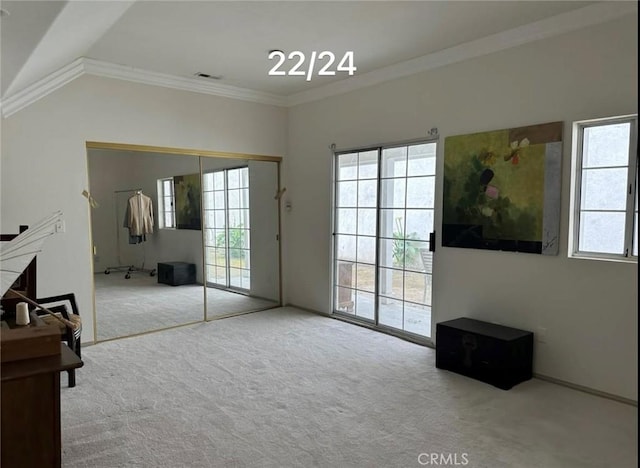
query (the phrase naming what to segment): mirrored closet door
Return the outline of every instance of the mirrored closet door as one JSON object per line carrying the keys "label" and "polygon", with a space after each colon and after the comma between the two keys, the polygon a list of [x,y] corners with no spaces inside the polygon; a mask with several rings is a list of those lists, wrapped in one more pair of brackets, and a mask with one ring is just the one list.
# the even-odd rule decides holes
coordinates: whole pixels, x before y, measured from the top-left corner
{"label": "mirrored closet door", "polygon": [[90,210],[94,268],[96,342],[144,333],[191,323],[270,308],[280,305],[280,260],[279,239],[278,162],[236,157],[201,157],[191,154],[156,152],[120,145],[92,143],[88,148],[89,187],[92,196],[99,204]]}
{"label": "mirrored closet door", "polygon": [[[96,318],[96,340],[100,341],[152,331],[202,320],[204,315],[204,297],[202,283],[202,263],[203,253],[199,226],[184,221],[190,216],[184,209],[182,213],[183,229],[177,229],[172,209],[167,212],[166,207],[172,208],[176,194],[179,201],[189,196],[189,210],[199,210],[200,196],[194,186],[199,180],[199,157],[192,156],[97,149],[88,149],[88,160],[90,192],[99,205],[91,210],[94,257],[94,275]],[[173,286],[169,274],[179,277],[179,286]],[[168,184],[171,188],[170,198],[165,198]],[[176,268],[174,272],[167,272],[167,268]],[[179,268],[175,262],[185,265]]]}
{"label": "mirrored closet door", "polygon": [[207,307],[207,317],[213,317],[264,309],[276,306],[280,304],[279,258],[278,182],[278,166],[277,162],[233,159],[202,158],[202,172],[204,227],[205,279]]}

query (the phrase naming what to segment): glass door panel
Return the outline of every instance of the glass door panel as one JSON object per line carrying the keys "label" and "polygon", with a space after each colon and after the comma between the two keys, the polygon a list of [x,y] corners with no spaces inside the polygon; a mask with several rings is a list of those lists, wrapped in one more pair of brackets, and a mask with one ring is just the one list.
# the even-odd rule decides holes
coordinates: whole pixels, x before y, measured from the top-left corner
{"label": "glass door panel", "polygon": [[249,291],[251,283],[250,253],[249,196],[249,188],[248,167],[228,169],[203,174],[205,233],[206,283],[225,288],[230,288]]}
{"label": "glass door panel", "polygon": [[227,201],[226,196],[226,179],[223,171],[203,174],[203,191],[205,230],[205,242],[206,282],[223,287],[228,287],[227,264],[227,256],[226,249],[227,245],[226,226]]}
{"label": "glass door panel", "polygon": [[281,294],[279,261],[280,257],[279,206],[280,201],[275,195],[279,193],[279,173],[278,162],[246,160],[232,158],[202,158],[203,186],[205,193],[204,239],[207,252],[205,268],[207,319],[266,309],[279,305]]}
{"label": "glass door panel", "polygon": [[349,314],[376,324],[427,337],[431,336],[432,258],[429,242],[433,229],[436,143],[419,144],[377,149],[373,151],[344,153],[336,156],[334,297],[336,312]]}
{"label": "glass door panel", "polygon": [[371,321],[375,319],[376,246],[377,166],[378,162],[377,151],[339,154],[336,163],[335,224],[334,249],[335,253],[334,274],[335,310]]}
{"label": "glass door panel", "polygon": [[431,337],[431,297],[432,253],[429,248],[429,236],[433,229],[435,178],[435,142],[396,148],[381,149],[382,169],[380,182],[381,190],[380,242],[379,287],[379,301],[378,320],[380,324],[423,336]]}

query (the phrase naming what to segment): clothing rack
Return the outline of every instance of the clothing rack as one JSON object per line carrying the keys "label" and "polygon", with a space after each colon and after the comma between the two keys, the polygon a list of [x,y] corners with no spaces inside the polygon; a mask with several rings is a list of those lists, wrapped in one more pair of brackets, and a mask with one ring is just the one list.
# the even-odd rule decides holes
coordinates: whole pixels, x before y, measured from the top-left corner
{"label": "clothing rack", "polygon": [[[104,274],[107,275],[111,273],[111,271],[126,271],[125,279],[130,279],[132,273],[149,273],[150,276],[155,276],[157,270],[153,269],[145,269],[145,263],[146,255],[145,253],[144,242],[141,242],[142,248],[142,258],[141,267],[137,267],[134,265],[126,265],[122,263],[120,251],[120,235],[121,225],[118,218],[118,205],[116,200],[115,206],[116,228],[116,240],[118,260],[119,264],[115,266],[110,266],[105,269]],[[142,194],[142,189],[140,188],[133,189],[119,190],[114,191],[114,199],[118,193],[133,193],[133,195]]]}

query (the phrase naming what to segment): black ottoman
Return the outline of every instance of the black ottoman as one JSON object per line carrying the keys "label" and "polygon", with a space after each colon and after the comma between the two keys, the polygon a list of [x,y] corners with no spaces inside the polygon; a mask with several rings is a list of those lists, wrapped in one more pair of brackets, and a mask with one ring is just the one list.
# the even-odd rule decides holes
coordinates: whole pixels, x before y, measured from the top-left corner
{"label": "black ottoman", "polygon": [[436,324],[436,367],[468,376],[506,390],[521,382],[532,379],[533,343],[533,332],[526,331],[464,317]]}
{"label": "black ottoman", "polygon": [[182,262],[165,262],[163,263],[158,263],[157,268],[157,273],[158,283],[162,283],[174,286],[196,283],[196,265],[192,263]]}

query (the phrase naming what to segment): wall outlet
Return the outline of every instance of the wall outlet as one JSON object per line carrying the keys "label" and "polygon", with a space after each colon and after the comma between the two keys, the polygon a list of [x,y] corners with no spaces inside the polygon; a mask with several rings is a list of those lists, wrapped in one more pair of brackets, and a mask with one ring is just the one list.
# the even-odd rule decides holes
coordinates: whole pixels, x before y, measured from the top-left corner
{"label": "wall outlet", "polygon": [[55,225],[55,232],[58,233],[64,233],[65,231],[65,221],[63,220],[59,220]]}
{"label": "wall outlet", "polygon": [[535,333],[535,341],[539,343],[546,343],[547,341],[547,329],[543,327],[538,327]]}

